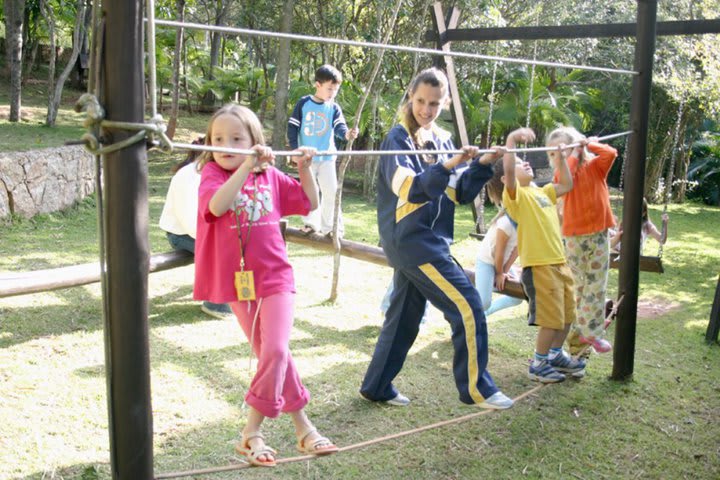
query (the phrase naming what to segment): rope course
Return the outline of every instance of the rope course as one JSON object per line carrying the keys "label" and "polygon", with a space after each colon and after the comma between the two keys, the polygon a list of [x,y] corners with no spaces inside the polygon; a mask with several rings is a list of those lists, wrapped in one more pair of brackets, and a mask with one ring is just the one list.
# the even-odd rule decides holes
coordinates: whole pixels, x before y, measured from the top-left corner
{"label": "rope course", "polygon": [[[454,57],[496,62],[493,71],[493,91],[495,87],[497,62],[532,65],[527,124],[529,120],[535,69],[537,65],[551,67],[640,76],[640,71],[582,65],[537,60],[537,40],[534,47],[533,60],[445,50],[368,42],[220,26],[155,19],[155,0],[146,0],[149,98],[151,105],[151,120],[141,123],[108,121],[97,99],[98,93],[94,91],[83,96],[75,108],[88,111],[86,123],[89,132],[82,137],[82,142],[96,157],[117,151],[139,142],[144,142],[149,146],[156,146],[166,151],[179,150],[225,153],[240,155],[257,155],[253,150],[235,149],[173,142],[165,133],[165,123],[158,113],[157,102],[155,35],[155,27],[174,27],[254,37],[283,39],[366,48],[374,48],[379,50]],[[489,414],[493,410],[481,410],[468,415],[446,420],[342,447],[338,451],[346,452],[422,432],[468,421],[480,416]],[[318,151],[317,155],[359,156],[420,154],[425,155],[443,155],[464,154],[465,150],[428,150],[406,151],[351,150],[347,151]],[[154,477],[158,479],[184,477],[238,470],[250,467],[248,462],[220,467],[178,472],[162,473]],[[133,135],[117,143],[105,144],[100,134],[100,128],[134,131]],[[489,148],[492,129],[492,113],[495,97],[494,91],[492,95],[486,149],[480,149],[478,153],[490,153],[496,151]],[[530,147],[506,150],[512,153],[544,152],[558,149],[555,147]],[[317,459],[317,456],[304,455],[278,459],[277,463],[282,464]],[[516,402],[537,392],[545,386],[541,384],[530,389],[515,398]],[[300,151],[274,151],[275,156],[291,157],[302,156]],[[599,137],[600,141],[631,135],[632,130]],[[611,321],[625,297],[621,296],[608,316]],[[113,340],[106,325],[106,348]],[[95,53],[99,60],[102,49],[96,45]],[[638,300],[631,295],[628,301],[631,305]],[[103,28],[102,22],[95,22],[95,28]],[[108,295],[104,290],[103,298],[106,303]],[[574,143],[566,147],[577,147],[580,143]],[[141,13],[133,19],[140,22]],[[671,161],[673,171],[675,160],[674,155]],[[641,124],[635,131],[643,132]],[[149,367],[143,366],[144,372],[149,372]],[[639,70],[652,72],[652,68]],[[112,438],[116,439],[116,432],[112,432]],[[93,82],[96,89],[100,82]],[[111,398],[116,392],[109,391]],[[107,25],[118,25],[109,21]]]}
{"label": "rope course", "polygon": [[[349,445],[339,448],[338,453],[345,452],[385,442],[410,435],[455,424],[462,423],[493,412],[495,410],[486,409],[478,412],[455,418],[438,422],[408,430]],[[156,480],[225,472],[239,470],[252,467],[249,463],[241,463],[218,467],[183,471],[162,473],[155,476]],[[309,460],[315,460],[321,457],[313,455],[304,455],[295,457],[281,458],[276,460],[277,465],[282,464],[292,463]],[[537,392],[545,386],[545,384],[540,384],[514,398],[515,403]]]}
{"label": "rope course", "polygon": [[[673,141],[671,153],[671,160],[665,187],[664,197],[663,216],[667,213],[668,206],[672,190],[676,161],[680,142],[679,140],[683,114],[685,103],[685,98],[683,97],[679,101],[677,116],[675,125]],[[660,242],[658,250],[658,257],[662,257],[664,244]]]}
{"label": "rope course", "polygon": [[156,26],[164,26],[203,30],[244,35],[286,39],[322,43],[335,44],[365,48],[374,48],[394,51],[424,53],[439,56],[450,56],[462,58],[523,64],[532,64],[550,67],[564,68],[624,74],[638,75],[639,72],[631,70],[554,62],[531,60],[518,58],[495,56],[463,52],[441,50],[426,48],[368,42],[294,34],[249,29],[233,27],[216,26],[186,22],[180,22],[169,20],[155,20]]}

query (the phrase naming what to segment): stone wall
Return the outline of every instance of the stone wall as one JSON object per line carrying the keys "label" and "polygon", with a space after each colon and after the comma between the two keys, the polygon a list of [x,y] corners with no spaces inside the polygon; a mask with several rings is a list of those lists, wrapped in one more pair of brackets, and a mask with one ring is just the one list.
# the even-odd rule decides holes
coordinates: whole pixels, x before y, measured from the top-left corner
{"label": "stone wall", "polygon": [[0,218],[6,218],[14,214],[28,218],[40,213],[49,213],[64,209],[70,206],[94,192],[95,186],[95,166],[94,157],[82,146],[63,147],[21,152],[0,152]]}

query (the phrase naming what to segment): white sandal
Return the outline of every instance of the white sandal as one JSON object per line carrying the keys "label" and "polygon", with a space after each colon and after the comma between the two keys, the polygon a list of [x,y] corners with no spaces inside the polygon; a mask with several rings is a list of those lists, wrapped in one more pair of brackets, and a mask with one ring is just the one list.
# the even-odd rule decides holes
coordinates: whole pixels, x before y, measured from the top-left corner
{"label": "white sandal", "polygon": [[298,436],[297,448],[300,453],[319,456],[326,455],[338,452],[339,448],[326,437],[320,435],[308,444],[305,443],[306,438],[317,431],[314,427],[307,430]]}
{"label": "white sandal", "polygon": [[[276,460],[275,458],[277,454],[276,450],[266,445],[257,449],[250,446],[249,442],[251,439],[258,438],[264,441],[264,437],[260,432],[256,431],[257,432],[243,433],[241,442],[236,444],[235,449],[237,453],[244,456],[251,465],[263,467],[276,467]],[[270,460],[259,460],[264,455],[270,458]]]}

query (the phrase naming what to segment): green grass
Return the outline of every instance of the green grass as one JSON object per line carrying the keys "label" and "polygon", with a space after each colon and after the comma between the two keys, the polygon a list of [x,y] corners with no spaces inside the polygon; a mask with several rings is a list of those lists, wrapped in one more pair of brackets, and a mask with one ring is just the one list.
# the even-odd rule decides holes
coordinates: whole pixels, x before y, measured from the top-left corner
{"label": "green grass", "polygon": [[[254,470],[194,478],[348,478],[353,479],[566,478],[715,479],[719,470],[720,348],[703,342],[718,273],[720,209],[693,204],[670,206],[670,234],[663,261],[667,274],[640,273],[640,301],[658,308],[658,314],[638,316],[634,378],[626,382],[610,381],[612,355],[593,355],[586,379],[544,388],[506,412],[489,414],[469,421],[318,460],[281,466],[272,471]],[[0,479],[110,479],[101,298],[99,285],[86,286],[0,300]],[[361,401],[357,392],[381,325],[379,303],[391,276],[391,270],[343,257],[338,303],[327,304],[332,274],[331,256],[290,243],[289,250],[297,279],[296,320],[291,347],[304,381],[313,396],[307,411],[321,431],[343,446],[478,411],[459,403],[452,378],[449,329],[436,310],[415,344],[396,385],[414,401],[409,409],[388,408]],[[193,266],[152,274],[149,279],[149,309],[155,472],[219,466],[239,462],[232,449],[246,416],[241,403],[251,377],[248,344],[234,321],[209,319],[192,299]],[[13,222],[0,228],[0,272],[21,271],[96,261],[98,254],[94,196],[66,211]],[[524,376],[536,332],[525,325],[525,304],[489,317],[490,370],[499,386],[511,397],[535,386]],[[154,152],[149,159],[149,234],[152,253],[170,250],[157,224],[174,159]],[[346,194],[343,205],[347,238],[376,246],[378,238],[373,205],[356,196]],[[465,266],[472,267],[478,242],[467,237],[473,223],[467,208],[458,212],[453,253]],[[267,440],[285,457],[296,455],[290,421],[282,417],[265,425]],[[186,140],[203,131],[207,117],[183,117],[181,134]],[[33,131],[19,146],[45,127],[19,124],[18,137]],[[617,289],[617,271],[609,279],[613,296]],[[6,135],[8,125],[0,123],[0,135]],[[653,219],[659,219],[659,208],[652,208]]]}
{"label": "green grass", "polygon": [[[641,300],[652,299],[657,305],[678,304],[677,310],[638,321],[635,372],[632,382],[608,381],[613,357],[594,355],[587,378],[543,389],[509,411],[315,461],[280,466],[274,471],[246,471],[194,478],[236,478],[241,474],[261,478],[482,478],[715,478],[720,465],[717,418],[720,409],[720,350],[703,342],[720,256],[720,244],[713,226],[720,224],[720,210],[691,204],[670,207],[670,237],[664,258],[666,275],[641,273]],[[98,284],[0,300],[0,424],[0,478],[109,478],[101,298]],[[380,328],[379,301],[392,274],[389,269],[343,258],[339,303],[327,305],[332,273],[331,257],[290,243],[289,250],[299,284],[292,352],[313,399],[307,411],[321,430],[342,446],[478,411],[459,403],[452,379],[449,330],[437,311],[418,339],[396,385],[414,401],[409,409],[386,408],[362,401],[356,394]],[[237,462],[232,449],[245,415],[241,401],[251,378],[248,346],[235,322],[208,319],[191,298],[192,266],[150,275],[150,335],[155,471],[162,472],[217,466]],[[0,271],[19,271],[96,260],[97,254],[94,201],[89,200],[68,211],[18,222],[0,231]],[[526,361],[532,351],[535,332],[524,324],[525,304],[490,318],[490,370],[504,391],[514,397],[534,386],[525,376]],[[169,250],[165,239],[156,225],[169,176],[170,159],[157,155],[150,164],[150,244],[153,252]],[[373,245],[378,241],[373,205],[349,194],[344,203],[347,237]],[[473,223],[465,208],[458,215],[454,252],[464,265],[471,266],[478,243],[466,237]],[[283,417],[265,424],[267,439],[285,457],[296,455],[289,420]],[[610,281],[614,292],[617,280],[614,272]]]}

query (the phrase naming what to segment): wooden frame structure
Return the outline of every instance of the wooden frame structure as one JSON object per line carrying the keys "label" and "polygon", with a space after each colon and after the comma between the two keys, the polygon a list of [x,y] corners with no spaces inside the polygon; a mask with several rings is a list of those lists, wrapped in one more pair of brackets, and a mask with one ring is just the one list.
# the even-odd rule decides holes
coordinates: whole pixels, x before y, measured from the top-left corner
{"label": "wooden frame structure", "polygon": [[[111,470],[114,479],[149,480],[153,478],[153,451],[148,332],[147,287],[150,257],[148,253],[148,229],[147,160],[144,144],[135,144],[104,156],[104,188],[108,205],[102,220],[107,233],[104,248],[105,256],[102,267],[105,312],[105,336]],[[623,262],[620,269],[620,293],[625,298],[618,313],[612,379],[626,379],[633,371],[640,247],[640,222],[653,59],[655,45],[657,0],[637,0],[637,21],[634,27],[603,25],[604,36],[635,36],[635,75],[632,89],[630,157],[626,180],[629,190],[624,199],[624,240],[622,247]],[[101,105],[105,108],[109,121],[142,122],[144,113],[143,12],[141,0],[105,0],[102,4],[104,23],[104,58],[99,66],[102,79]],[[589,26],[579,26],[575,29],[552,27],[552,31],[533,26],[522,38],[531,39],[530,33],[548,35],[542,38],[578,38],[590,34]],[[672,26],[679,34],[720,33],[720,25],[712,21],[691,21]],[[449,49],[451,41],[459,41],[450,22],[445,22],[440,4],[432,7],[437,23],[447,27],[439,42]],[[103,137],[117,142],[129,137],[128,131],[104,129]],[[495,39],[506,38],[509,33],[493,29],[472,29],[472,32],[492,31]]]}

